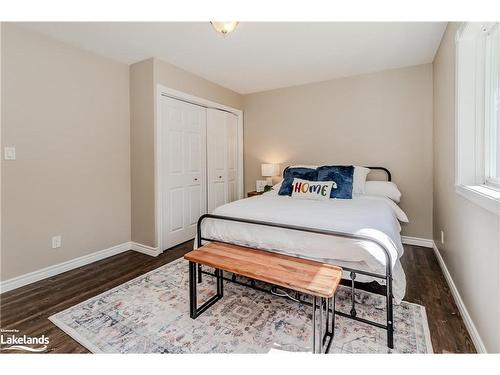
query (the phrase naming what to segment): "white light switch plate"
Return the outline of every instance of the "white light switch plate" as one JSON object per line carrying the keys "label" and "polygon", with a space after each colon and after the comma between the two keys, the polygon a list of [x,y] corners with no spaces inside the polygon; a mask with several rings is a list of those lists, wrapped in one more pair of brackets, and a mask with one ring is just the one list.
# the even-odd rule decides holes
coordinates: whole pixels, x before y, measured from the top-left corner
{"label": "white light switch plate", "polygon": [[16,151],[15,147],[10,146],[4,148],[4,160],[16,160]]}

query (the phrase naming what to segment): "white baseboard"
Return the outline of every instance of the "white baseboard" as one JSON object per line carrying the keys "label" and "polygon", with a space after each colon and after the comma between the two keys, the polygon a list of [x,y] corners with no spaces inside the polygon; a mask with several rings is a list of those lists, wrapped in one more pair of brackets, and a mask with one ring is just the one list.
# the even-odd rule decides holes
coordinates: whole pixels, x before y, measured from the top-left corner
{"label": "white baseboard", "polygon": [[6,292],[32,283],[70,270],[86,265],[111,256],[130,250],[131,250],[130,242],[126,242],[121,244],[102,250],[80,257],[61,263],[54,265],[32,272],[22,275],[0,282],[0,293]]}
{"label": "white baseboard", "polygon": [[155,257],[161,254],[162,253],[158,247],[152,247],[134,242],[130,243],[132,250],[146,254]]}
{"label": "white baseboard", "polygon": [[401,236],[402,243],[405,244],[419,246],[431,248],[433,248],[434,244],[433,240],[431,239],[427,239],[415,237],[407,236]]}
{"label": "white baseboard", "polygon": [[466,327],[471,337],[476,349],[478,353],[487,353],[485,346],[472,320],[464,303],[456,286],[438,249],[433,241],[433,247],[436,257],[451,291],[455,301],[457,305]]}
{"label": "white baseboard", "polygon": [[22,275],[0,282],[0,294],[35,282],[80,267],[103,259],[129,250],[133,250],[152,256],[158,256],[161,252],[159,248],[155,248],[133,242],[126,242],[121,244],[83,256],[61,263],[54,265],[29,273]]}

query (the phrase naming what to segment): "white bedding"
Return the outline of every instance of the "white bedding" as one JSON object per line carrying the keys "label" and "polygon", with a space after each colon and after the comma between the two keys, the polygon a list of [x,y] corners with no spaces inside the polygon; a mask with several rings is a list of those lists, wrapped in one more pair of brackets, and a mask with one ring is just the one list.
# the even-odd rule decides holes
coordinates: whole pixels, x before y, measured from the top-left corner
{"label": "white bedding", "polygon": [[[333,199],[321,201],[294,199],[290,197],[277,195],[275,190],[260,196],[240,200],[218,207],[213,213],[219,215],[250,219],[358,234],[379,240],[390,250],[393,270],[393,291],[395,302],[399,303],[404,297],[406,285],[405,276],[399,260],[403,253],[398,216],[401,221],[407,220],[403,211],[388,198],[371,196],[356,196],[349,200]],[[210,238],[316,260],[347,267],[385,274],[385,256],[380,247],[369,241],[349,239],[235,222],[206,219],[202,227],[202,237]],[[356,280],[362,282],[375,280],[382,281],[358,274]]]}

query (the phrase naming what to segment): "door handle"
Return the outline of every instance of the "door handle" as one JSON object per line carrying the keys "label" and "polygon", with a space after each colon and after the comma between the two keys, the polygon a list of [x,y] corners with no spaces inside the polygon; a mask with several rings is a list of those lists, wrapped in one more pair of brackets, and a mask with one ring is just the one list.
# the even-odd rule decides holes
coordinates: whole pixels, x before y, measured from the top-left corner
{"label": "door handle", "polygon": [[198,178],[194,178],[194,181],[198,181]]}

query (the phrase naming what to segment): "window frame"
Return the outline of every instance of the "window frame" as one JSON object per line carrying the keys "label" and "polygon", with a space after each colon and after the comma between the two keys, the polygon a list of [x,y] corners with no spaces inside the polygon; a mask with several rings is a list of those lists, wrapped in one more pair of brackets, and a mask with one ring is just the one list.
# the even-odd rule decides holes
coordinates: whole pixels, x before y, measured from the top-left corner
{"label": "window frame", "polygon": [[458,194],[467,199],[500,216],[500,178],[491,177],[492,165],[490,161],[491,149],[496,146],[491,137],[491,116],[486,116],[491,105],[490,88],[491,79],[488,74],[492,59],[489,55],[491,40],[487,35],[498,28],[498,23],[477,23],[469,22],[461,25],[455,37],[456,53],[455,80],[456,84],[455,103],[456,150],[455,161],[455,189]]}
{"label": "window frame", "polygon": [[497,162],[496,157],[498,157],[496,153],[500,152],[497,148],[498,136],[498,131],[496,121],[498,121],[491,106],[496,105],[492,85],[496,85],[493,80],[499,78],[496,76],[499,72],[492,73],[498,63],[500,49],[498,45],[500,42],[500,34],[499,24],[497,23],[488,30],[485,39],[485,127],[485,184],[490,187],[496,189],[500,189],[500,176],[496,176]]}

